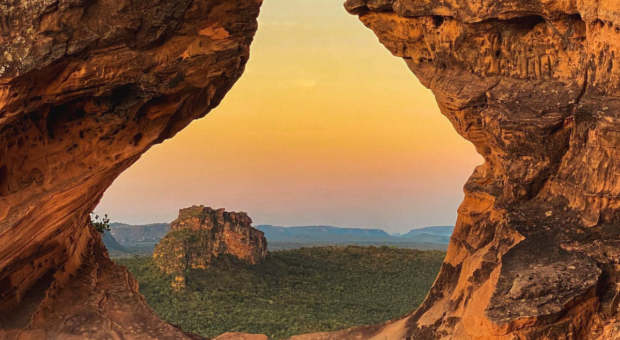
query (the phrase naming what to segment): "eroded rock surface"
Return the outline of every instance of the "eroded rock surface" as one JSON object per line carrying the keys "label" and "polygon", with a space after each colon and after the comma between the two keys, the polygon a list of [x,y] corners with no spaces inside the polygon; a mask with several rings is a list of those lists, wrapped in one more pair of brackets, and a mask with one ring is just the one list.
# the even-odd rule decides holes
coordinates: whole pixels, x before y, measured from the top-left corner
{"label": "eroded rock surface", "polygon": [[226,333],[221,335],[214,339],[212,340],[268,340],[268,337],[264,335],[251,334],[237,333]]}
{"label": "eroded rock surface", "polygon": [[112,181],[153,145],[173,136],[193,120],[203,116],[216,106],[242,73],[249,54],[249,46],[256,31],[260,0],[5,0],[0,2],[0,328],[5,339],[52,339],[162,339],[185,338],[183,333],[155,318],[137,292],[131,276],[108,260],[100,245],[100,237],[87,226],[88,216]]}
{"label": "eroded rock surface", "polygon": [[[450,119],[458,133],[473,143],[486,162],[476,169],[465,186],[465,196],[443,268],[425,303],[396,327],[391,323],[356,339],[615,339],[620,337],[620,325],[618,321],[620,206],[620,65],[616,57],[620,49],[620,5],[614,1],[523,0],[519,1],[417,0],[348,0],[344,6],[377,34],[380,40],[395,56],[402,57],[422,83],[433,91],[442,113]],[[349,338],[341,333],[313,337],[317,339]]]}
{"label": "eroded rock surface", "polygon": [[267,242],[263,232],[251,226],[252,222],[251,218],[244,212],[228,212],[223,209],[214,209],[202,206],[194,206],[179,210],[179,217],[170,224],[170,231],[155,247],[153,257],[156,264],[165,272],[171,274],[176,274],[176,278],[172,285],[177,288],[185,287],[185,270],[190,269],[204,269],[209,267],[212,262],[222,255],[229,255],[249,264],[257,264],[268,255]]}

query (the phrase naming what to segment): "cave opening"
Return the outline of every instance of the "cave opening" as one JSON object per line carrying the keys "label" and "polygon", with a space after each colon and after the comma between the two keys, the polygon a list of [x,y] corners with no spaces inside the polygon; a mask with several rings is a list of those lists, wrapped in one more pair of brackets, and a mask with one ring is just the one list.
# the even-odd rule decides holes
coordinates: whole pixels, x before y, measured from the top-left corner
{"label": "cave opening", "polygon": [[[241,0],[208,8],[200,1],[159,11],[159,3],[143,13],[132,3],[124,7],[123,18],[98,1],[45,8],[41,26],[29,27],[33,20],[23,20],[25,35],[43,29],[39,37],[58,36],[48,41],[14,40],[20,44],[59,44],[68,36],[77,39],[66,46],[50,46],[51,54],[17,61],[20,54],[5,53],[0,76],[5,75],[6,101],[0,123],[4,152],[0,156],[0,231],[2,262],[0,269],[0,307],[30,304],[18,317],[5,308],[0,315],[0,337],[32,337],[125,338],[144,331],[154,338],[185,337],[179,329],[210,337],[229,331],[264,333],[277,340],[301,333],[342,330],[348,327],[380,323],[407,314],[422,303],[441,266],[462,196],[460,190],[472,167],[481,162],[471,146],[456,135],[450,122],[440,115],[433,96],[412,76],[406,64],[389,54],[362,25],[331,0],[320,0],[320,4],[275,0],[265,4],[246,73],[235,86],[247,59],[257,1]],[[299,227],[316,235],[300,234],[279,240],[270,233]],[[452,25],[453,17],[433,16],[427,22],[437,29]],[[233,87],[219,108],[181,133],[187,124],[212,110]],[[132,166],[149,148],[178,133],[172,141],[156,146]],[[109,214],[114,223],[91,213],[97,203],[96,212]],[[195,205],[227,206],[228,211]],[[131,269],[133,276],[107,256]],[[157,29],[141,22],[154,19]],[[83,22],[64,22],[82,16]],[[163,321],[153,315],[146,301]]]}
{"label": "cave opening", "polygon": [[[376,37],[338,4],[325,0],[319,5],[274,0],[263,4],[257,33],[245,73],[216,110],[190,126],[173,139],[155,147],[111,186],[96,211],[109,214],[116,223],[104,237],[109,251],[118,263],[127,266],[140,283],[140,290],[159,317],[190,332],[211,337],[230,331],[266,334],[275,339],[321,331],[335,331],[354,326],[381,323],[409,313],[422,303],[440,268],[462,196],[461,187],[480,160],[473,147],[454,132],[454,127],[440,114],[432,94],[412,76],[406,64],[377,44]],[[213,230],[190,234],[180,226],[218,225],[201,208],[188,215],[199,216],[198,221],[183,219],[178,210],[200,204],[235,211],[247,211],[255,227],[265,232],[270,255],[250,266],[227,253],[214,260],[207,250]],[[277,236],[279,226],[341,227],[354,234]],[[400,238],[412,229],[434,226],[447,227]],[[431,23],[436,27],[444,26],[444,17],[434,16]],[[366,230],[377,235],[361,235]]]}
{"label": "cave opening", "polygon": [[[326,334],[308,334],[294,339],[344,339],[507,338],[612,338],[618,327],[619,268],[617,211],[620,206],[619,131],[620,64],[616,60],[619,10],[612,2],[500,2],[349,0],[345,4],[393,55],[405,60],[407,67],[384,51],[373,35],[332,1],[273,0],[265,4],[251,60],[247,65],[262,0],[76,1],[64,5],[33,0],[0,7],[0,339],[198,339],[192,331],[211,337],[225,331],[261,332],[277,339],[300,333],[342,329],[354,324],[375,324]],[[460,199],[457,223],[442,265],[443,252],[404,249],[387,244],[346,246],[337,240],[360,243],[355,234],[395,240],[430,224],[453,224]],[[113,250],[126,254],[129,246],[117,232],[126,228],[150,256],[122,258],[135,275],[110,260]],[[295,249],[278,249],[274,234],[289,235],[309,229],[328,237],[330,244],[310,248],[314,235],[302,234]],[[415,279],[436,277],[427,270],[430,260],[442,267],[427,297],[417,311],[381,324],[377,323],[415,308],[426,291]],[[91,213],[100,202],[99,212],[128,223],[174,222],[141,226],[111,225],[106,216]],[[451,130],[472,142],[485,161],[465,182],[469,169],[480,162],[470,146]],[[226,334],[220,339],[266,339],[260,335]],[[139,234],[146,229],[165,234],[154,241]],[[411,75],[433,91],[436,101]],[[464,197],[455,195],[464,181]],[[179,133],[177,138],[146,151]],[[438,115],[437,106],[450,122]]]}

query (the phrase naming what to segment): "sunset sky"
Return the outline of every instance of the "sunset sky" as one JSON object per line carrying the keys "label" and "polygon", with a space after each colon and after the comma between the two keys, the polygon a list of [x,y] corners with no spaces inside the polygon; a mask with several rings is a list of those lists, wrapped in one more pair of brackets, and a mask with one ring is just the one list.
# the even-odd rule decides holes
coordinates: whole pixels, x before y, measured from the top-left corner
{"label": "sunset sky", "polygon": [[252,46],[251,57],[245,73],[220,106],[203,119],[196,121],[174,138],[152,149],[136,164],[122,175],[107,192],[96,212],[109,214],[112,220],[138,224],[174,220],[180,208],[196,204],[248,212],[255,224],[294,225],[333,225],[343,227],[381,228],[393,233],[431,225],[454,225],[456,210],[463,197],[462,187],[475,166],[483,162],[470,144],[456,134],[448,120],[439,113],[431,92],[422,86],[401,59],[392,56],[357,18],[346,13],[339,0],[265,0],[259,21],[259,30]]}

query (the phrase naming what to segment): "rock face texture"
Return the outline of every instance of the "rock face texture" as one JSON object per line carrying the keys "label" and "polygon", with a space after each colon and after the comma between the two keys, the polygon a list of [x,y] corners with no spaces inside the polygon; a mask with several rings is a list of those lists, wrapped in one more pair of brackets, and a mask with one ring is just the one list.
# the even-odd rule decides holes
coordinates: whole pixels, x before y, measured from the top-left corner
{"label": "rock face texture", "polygon": [[155,246],[153,257],[160,269],[170,274],[176,274],[176,278],[172,285],[177,288],[185,287],[185,269],[206,269],[219,256],[224,254],[233,256],[249,264],[257,264],[268,255],[267,242],[263,232],[251,226],[252,222],[251,218],[244,212],[227,212],[223,209],[214,209],[202,206],[194,206],[180,210],[177,219],[170,224],[170,232]]}
{"label": "rock face texture", "polygon": [[130,275],[110,262],[101,246],[100,236],[88,227],[88,216],[112,181],[153,145],[173,136],[193,120],[203,116],[216,106],[242,73],[249,54],[249,46],[257,27],[260,0],[5,0],[0,2],[0,330],[0,338],[39,339],[83,339],[161,339],[186,338],[183,333],[157,319],[144,304]]}
{"label": "rock face texture", "polygon": [[268,340],[268,337],[264,335],[251,334],[239,333],[225,333],[212,340]]}
{"label": "rock face texture", "polygon": [[620,289],[620,63],[620,6],[616,1],[488,0],[347,0],[345,7],[371,29],[395,56],[402,57],[422,83],[433,91],[443,114],[450,119],[458,133],[473,143],[486,162],[475,170],[465,186],[465,198],[442,270],[425,303],[411,315],[383,326],[350,330],[343,333],[308,336],[304,338],[339,339],[343,338],[406,339],[620,339],[618,306]]}

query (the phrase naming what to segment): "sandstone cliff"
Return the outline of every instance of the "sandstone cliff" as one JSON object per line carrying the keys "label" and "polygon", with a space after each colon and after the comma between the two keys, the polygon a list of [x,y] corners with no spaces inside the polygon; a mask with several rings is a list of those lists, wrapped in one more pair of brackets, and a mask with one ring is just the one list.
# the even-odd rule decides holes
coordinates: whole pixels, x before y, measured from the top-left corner
{"label": "sandstone cliff", "polygon": [[257,27],[260,0],[22,0],[0,0],[0,330],[0,339],[57,339],[183,339],[185,334],[154,317],[137,291],[135,282],[127,272],[110,262],[101,246],[100,235],[88,228],[88,216],[112,181],[153,145],[173,136],[193,120],[203,116],[216,106],[242,73],[249,54],[249,46]]}
{"label": "sandstone cliff", "polygon": [[476,169],[465,186],[465,198],[441,273],[424,304],[410,315],[381,326],[354,329],[338,333],[302,336],[298,339],[615,339],[620,337],[618,306],[620,288],[620,209],[620,65],[616,57],[620,50],[620,6],[617,1],[483,0],[348,0],[344,6],[365,24],[394,55],[403,58],[422,83],[433,91],[443,114],[450,119],[458,133],[473,143],[486,162]]}
{"label": "sandstone cliff", "polygon": [[266,239],[263,232],[251,226],[252,220],[245,212],[227,212],[223,209],[214,209],[202,206],[194,206],[180,210],[177,219],[170,224],[170,230],[155,248],[153,256],[156,264],[167,273],[176,274],[176,278],[172,285],[177,288],[185,287],[185,277],[184,273],[186,269],[194,269],[207,268],[219,256],[224,254],[233,256],[247,263],[256,264],[266,257],[268,253]]}

